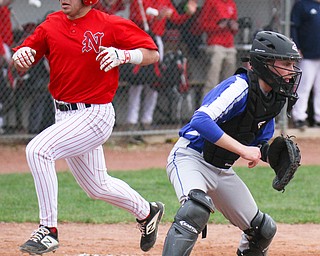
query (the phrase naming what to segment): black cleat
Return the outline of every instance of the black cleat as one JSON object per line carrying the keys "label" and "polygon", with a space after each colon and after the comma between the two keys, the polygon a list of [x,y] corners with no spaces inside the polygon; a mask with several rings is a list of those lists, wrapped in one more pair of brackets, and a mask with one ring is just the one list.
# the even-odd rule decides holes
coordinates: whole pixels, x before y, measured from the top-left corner
{"label": "black cleat", "polygon": [[39,228],[32,233],[30,239],[20,246],[20,251],[24,253],[28,253],[31,255],[41,255],[45,253],[53,251],[53,252],[59,247],[58,234],[57,230],[56,229],[54,230],[44,226],[39,226]]}
{"label": "black cleat", "polygon": [[140,221],[137,220],[138,224],[138,228],[139,228],[141,232],[141,236],[140,247],[142,251],[149,251],[154,245],[156,241],[157,237],[158,228],[159,224],[164,212],[164,204],[160,202],[153,202],[151,203],[150,204],[150,213],[148,217],[144,220]]}

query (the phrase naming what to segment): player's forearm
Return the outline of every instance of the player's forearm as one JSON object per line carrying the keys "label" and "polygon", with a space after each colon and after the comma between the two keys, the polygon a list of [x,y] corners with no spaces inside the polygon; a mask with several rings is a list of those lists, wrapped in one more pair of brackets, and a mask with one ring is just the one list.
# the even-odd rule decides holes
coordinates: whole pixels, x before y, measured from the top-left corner
{"label": "player's forearm", "polygon": [[155,50],[151,50],[143,48],[141,48],[137,49],[141,51],[143,56],[141,64],[140,64],[141,66],[148,65],[155,63],[159,61],[159,52]]}
{"label": "player's forearm", "polygon": [[155,63],[159,60],[159,54],[157,50],[150,50],[143,48],[136,49],[130,50],[123,50],[112,47],[108,47],[100,46],[99,49],[100,51],[95,60],[100,62],[100,70],[107,72],[113,68],[124,64],[129,63],[137,65],[147,65]]}
{"label": "player's forearm", "polygon": [[257,165],[260,160],[261,156],[261,153],[259,148],[254,146],[247,146],[242,144],[225,133],[220,137],[220,139],[216,141],[216,145],[228,150],[239,155],[241,157],[249,161],[248,165],[249,169]]}
{"label": "player's forearm", "polygon": [[224,132],[209,115],[201,111],[197,111],[192,118],[190,125],[193,128],[197,131],[205,138],[218,146],[228,150],[241,156],[244,155],[245,149],[246,151],[246,146],[242,144],[225,133]]}
{"label": "player's forearm", "polygon": [[214,143],[218,146],[228,150],[241,156],[245,150],[246,146],[242,144],[225,133]]}

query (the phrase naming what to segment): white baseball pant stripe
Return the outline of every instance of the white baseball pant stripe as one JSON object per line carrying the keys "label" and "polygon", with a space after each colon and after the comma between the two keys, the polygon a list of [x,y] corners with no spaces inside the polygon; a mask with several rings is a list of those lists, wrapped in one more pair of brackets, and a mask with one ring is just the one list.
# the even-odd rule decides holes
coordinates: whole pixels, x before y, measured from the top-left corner
{"label": "white baseball pant stripe", "polygon": [[115,120],[114,107],[110,104],[93,105],[88,108],[83,107],[81,110],[62,111],[56,110],[56,123],[49,127],[39,134],[27,145],[26,150],[27,161],[33,176],[36,190],[38,196],[40,224],[51,227],[57,227],[57,219],[58,185],[55,167],[55,160],[65,158],[71,171],[78,183],[89,196],[95,199],[100,199],[113,205],[124,209],[131,213],[138,219],[143,219],[147,217],[150,211],[149,202],[124,182],[108,175],[102,144],[105,143],[111,134]]}

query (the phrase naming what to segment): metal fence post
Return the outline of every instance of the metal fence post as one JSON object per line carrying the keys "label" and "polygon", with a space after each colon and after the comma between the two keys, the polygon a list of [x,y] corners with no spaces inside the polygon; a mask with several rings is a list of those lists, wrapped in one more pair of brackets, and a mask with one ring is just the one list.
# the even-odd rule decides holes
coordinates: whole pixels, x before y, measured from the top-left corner
{"label": "metal fence post", "polygon": [[[290,38],[290,22],[291,4],[291,0],[284,0],[284,19],[282,23],[283,23],[283,30],[284,30],[283,34]],[[288,125],[289,121],[287,116],[286,113],[286,105],[282,110],[280,114],[279,125],[279,127],[281,134],[286,134],[287,128],[288,130]]]}

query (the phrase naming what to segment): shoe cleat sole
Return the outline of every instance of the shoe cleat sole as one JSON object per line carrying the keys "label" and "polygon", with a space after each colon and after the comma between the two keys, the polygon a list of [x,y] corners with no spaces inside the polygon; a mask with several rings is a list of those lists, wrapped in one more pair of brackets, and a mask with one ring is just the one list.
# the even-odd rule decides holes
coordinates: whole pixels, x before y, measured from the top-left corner
{"label": "shoe cleat sole", "polygon": [[28,255],[35,256],[39,255],[38,256],[40,255],[41,256],[46,253],[51,253],[49,252],[55,253],[58,248],[55,249],[47,252],[38,253],[30,252],[21,250],[21,256],[26,254]]}

